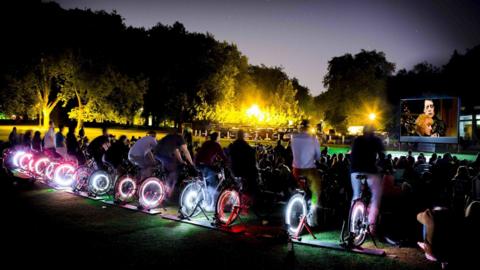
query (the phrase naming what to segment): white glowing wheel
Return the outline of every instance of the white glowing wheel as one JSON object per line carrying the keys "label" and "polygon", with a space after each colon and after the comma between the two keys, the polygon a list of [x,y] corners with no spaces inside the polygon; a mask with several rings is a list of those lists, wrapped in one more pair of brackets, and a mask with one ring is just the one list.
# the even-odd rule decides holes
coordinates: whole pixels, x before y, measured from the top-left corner
{"label": "white glowing wheel", "polygon": [[222,224],[227,226],[231,224],[235,221],[239,214],[240,208],[241,206],[240,197],[237,191],[233,189],[225,189],[219,196],[216,207],[216,214],[219,222]]}
{"label": "white glowing wheel", "polygon": [[[180,197],[180,205],[182,213],[190,217],[194,217],[198,215],[201,211],[201,207],[205,209],[208,204],[206,197],[208,197],[207,191],[205,190],[199,182],[195,181],[188,184],[183,190]],[[199,204],[200,207],[196,207]]]}
{"label": "white glowing wheel", "polygon": [[52,181],[54,177],[54,172],[56,168],[59,164],[60,163],[56,162],[51,161],[45,170],[45,175],[48,180]]}
{"label": "white glowing wheel", "polygon": [[26,153],[27,152],[23,151],[19,150],[21,151],[17,151],[13,153],[12,162],[12,163],[15,169],[16,168],[20,167],[20,158],[22,158]]}
{"label": "white glowing wheel", "polygon": [[158,207],[162,202],[165,196],[165,188],[163,183],[158,178],[154,177],[149,177],[143,181],[139,188],[139,202],[141,206],[145,209],[152,209]]}
{"label": "white glowing wheel", "polygon": [[19,165],[21,169],[28,171],[29,167],[29,164],[32,159],[33,159],[33,155],[30,153],[26,153],[20,157],[19,160]]}
{"label": "white glowing wheel", "polygon": [[351,209],[350,218],[350,232],[353,236],[353,245],[357,247],[362,245],[366,238],[368,227],[368,219],[365,205],[362,201],[358,200],[354,204]]}
{"label": "white glowing wheel", "polygon": [[293,235],[298,234],[301,227],[301,218],[307,215],[307,207],[306,202],[302,194],[295,194],[289,199],[286,209],[285,220],[285,224],[287,225],[289,233]]}
{"label": "white glowing wheel", "polygon": [[97,170],[90,176],[89,181],[88,187],[90,192],[97,196],[102,196],[106,194],[111,190],[113,182],[111,176],[105,171],[101,170]]}
{"label": "white glowing wheel", "polygon": [[118,179],[115,185],[115,199],[124,202],[132,200],[135,195],[137,190],[137,186],[136,181],[132,176],[128,175],[124,175]]}
{"label": "white glowing wheel", "polygon": [[37,175],[41,177],[42,176],[45,174],[46,169],[50,163],[50,162],[49,158],[45,157],[41,158],[39,158],[34,164],[34,170]]}
{"label": "white glowing wheel", "polygon": [[59,186],[62,187],[72,187],[72,186],[74,182],[75,178],[74,179],[75,168],[72,164],[66,163],[62,164],[61,164],[55,168],[54,173],[53,181]]}

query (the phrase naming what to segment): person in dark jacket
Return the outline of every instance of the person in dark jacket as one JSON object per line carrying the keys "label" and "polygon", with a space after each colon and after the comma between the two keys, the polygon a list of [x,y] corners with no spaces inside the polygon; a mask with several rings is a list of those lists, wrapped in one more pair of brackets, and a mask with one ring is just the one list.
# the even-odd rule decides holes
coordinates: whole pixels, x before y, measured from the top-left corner
{"label": "person in dark jacket", "polygon": [[234,142],[229,145],[229,150],[231,167],[233,174],[237,177],[243,177],[246,181],[246,187],[244,187],[245,191],[250,192],[252,195],[258,191],[257,181],[258,171],[257,171],[255,150],[244,140],[244,131],[240,129],[237,134],[237,138]]}

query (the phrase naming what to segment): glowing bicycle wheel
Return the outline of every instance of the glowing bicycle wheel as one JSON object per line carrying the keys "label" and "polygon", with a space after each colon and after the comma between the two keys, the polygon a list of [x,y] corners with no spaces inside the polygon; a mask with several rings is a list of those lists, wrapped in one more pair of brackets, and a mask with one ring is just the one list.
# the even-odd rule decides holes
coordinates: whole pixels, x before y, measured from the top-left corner
{"label": "glowing bicycle wheel", "polygon": [[46,168],[45,171],[45,176],[48,180],[52,181],[54,178],[54,172],[56,168],[56,167],[60,165],[60,163],[53,161],[52,160]]}
{"label": "glowing bicycle wheel", "polygon": [[37,159],[34,164],[34,170],[37,177],[42,178],[45,174],[46,170],[50,163],[50,161],[48,157],[42,157],[38,159]]}
{"label": "glowing bicycle wheel", "polygon": [[29,171],[29,164],[33,159],[33,154],[29,153],[25,153],[19,158],[18,163],[20,168],[25,171]]}
{"label": "glowing bicycle wheel", "polygon": [[115,189],[115,199],[122,202],[128,202],[133,200],[136,194],[137,190],[137,186],[136,179],[133,177],[127,174],[122,176],[116,181],[114,191]]}
{"label": "glowing bicycle wheel", "polygon": [[301,229],[301,219],[307,215],[307,204],[304,198],[304,194],[297,193],[290,198],[286,207],[285,222],[288,228],[288,232],[293,235],[298,234]]}
{"label": "glowing bicycle wheel", "polygon": [[358,200],[353,204],[351,209],[349,221],[350,230],[351,238],[351,244],[356,247],[361,246],[364,242],[366,238],[366,235],[368,231],[368,219],[365,205],[362,201]]}
{"label": "glowing bicycle wheel", "polygon": [[111,176],[105,171],[101,170],[97,170],[89,177],[88,190],[94,195],[98,196],[102,196],[108,193],[111,189],[113,185],[113,181]]}
{"label": "glowing bicycle wheel", "polygon": [[75,178],[74,179],[75,168],[72,164],[66,163],[64,163],[57,166],[54,171],[53,182],[59,186],[64,188],[71,187],[73,186]]}
{"label": "glowing bicycle wheel", "polygon": [[87,189],[88,185],[89,178],[92,174],[94,170],[87,166],[81,166],[76,169],[74,177],[75,177],[75,181],[73,186],[74,190],[79,191],[83,191]]}
{"label": "glowing bicycle wheel", "polygon": [[20,159],[27,153],[24,151],[21,150],[17,151],[13,151],[11,154],[11,161],[12,169],[15,169],[20,167]]}
{"label": "glowing bicycle wheel", "polygon": [[154,177],[149,177],[144,180],[140,186],[138,194],[139,198],[139,203],[143,209],[152,209],[158,207],[162,203],[165,196],[165,187],[163,183],[158,178]]}
{"label": "glowing bicycle wheel", "polygon": [[240,212],[241,202],[239,193],[234,189],[227,189],[222,191],[218,198],[216,205],[216,210],[217,222],[223,225],[228,226],[234,222],[238,216]]}
{"label": "glowing bicycle wheel", "polygon": [[[211,201],[210,196],[206,193],[208,193],[198,181],[195,181],[188,184],[183,190],[180,197],[180,207],[182,212],[189,217],[194,217],[198,215],[201,211],[201,207],[205,210],[209,205],[209,201]],[[198,205],[200,207],[195,207]]]}

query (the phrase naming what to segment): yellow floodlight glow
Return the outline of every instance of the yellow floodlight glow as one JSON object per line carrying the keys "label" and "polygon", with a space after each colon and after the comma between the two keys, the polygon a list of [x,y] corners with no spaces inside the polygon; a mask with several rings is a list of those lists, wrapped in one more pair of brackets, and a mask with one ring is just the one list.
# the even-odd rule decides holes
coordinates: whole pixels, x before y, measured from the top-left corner
{"label": "yellow floodlight glow", "polygon": [[368,117],[370,121],[374,121],[376,118],[376,114],[374,113],[370,113],[368,116]]}

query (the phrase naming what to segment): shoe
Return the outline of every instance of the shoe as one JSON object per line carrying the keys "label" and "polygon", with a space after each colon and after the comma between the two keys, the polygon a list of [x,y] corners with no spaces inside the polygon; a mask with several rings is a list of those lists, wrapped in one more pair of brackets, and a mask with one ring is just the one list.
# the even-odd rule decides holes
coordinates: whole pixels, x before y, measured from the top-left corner
{"label": "shoe", "polygon": [[426,247],[424,242],[417,242],[417,244],[424,252]]}
{"label": "shoe", "polygon": [[428,253],[425,253],[425,258],[426,256],[427,260],[431,261],[436,262],[437,260],[434,256]]}

